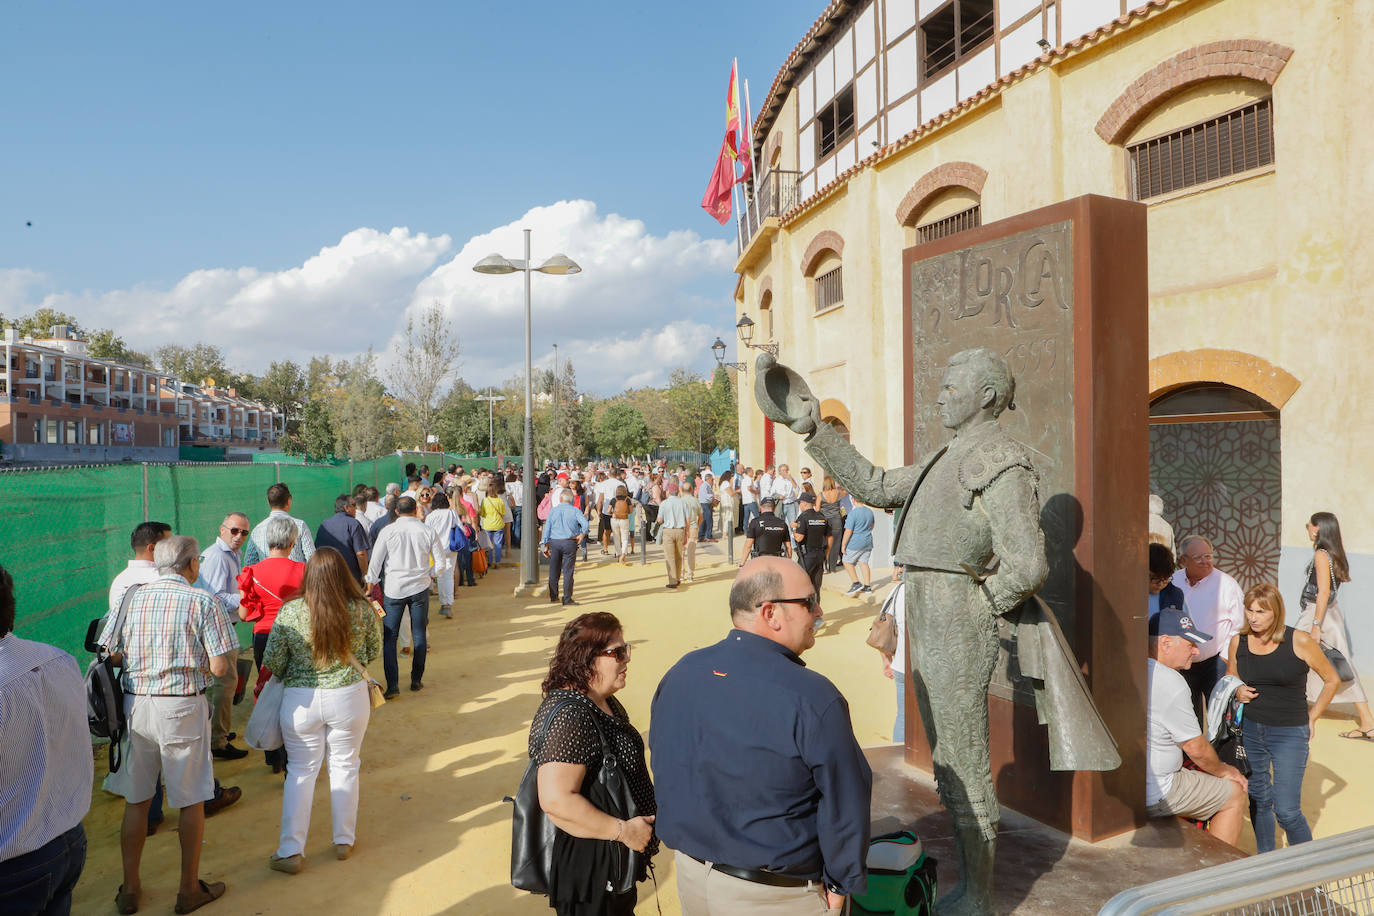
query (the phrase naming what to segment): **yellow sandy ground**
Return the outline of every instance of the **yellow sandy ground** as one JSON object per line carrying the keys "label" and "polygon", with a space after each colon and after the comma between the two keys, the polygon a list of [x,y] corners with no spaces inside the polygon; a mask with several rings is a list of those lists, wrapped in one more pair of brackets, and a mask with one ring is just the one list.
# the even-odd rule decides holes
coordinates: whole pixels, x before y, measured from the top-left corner
{"label": "yellow sandy ground", "polygon": [[[215,765],[223,784],[242,786],[243,800],[207,822],[201,876],[229,883],[227,896],[201,911],[212,914],[536,914],[549,912],[544,899],[517,892],[508,885],[510,808],[501,798],[515,791],[526,763],[527,734],[552,645],[572,611],[610,610],[621,619],[634,650],[627,687],[618,695],[641,731],[647,730],[650,699],[660,677],[684,652],[719,640],[729,627],[726,598],[734,570],[726,566],[721,544],[702,550],[695,584],[668,591],[655,548],[648,566],[616,567],[592,548],[592,563],[578,566],[576,595],[583,607],[568,610],[537,598],[511,599],[518,573],[512,568],[495,569],[474,589],[459,589],[453,621],[431,616],[431,650],[423,693],[408,693],[374,713],[364,746],[357,850],[351,860],[333,859],[325,774],[318,783],[305,871],[292,877],[266,868],[279,831],[281,776],[273,776],[256,751],[245,760]],[[865,747],[889,742],[895,709],[893,684],[881,676],[879,656],[864,643],[873,606],[826,591],[826,627],[805,660],[834,681],[850,701],[857,738]],[[1367,775],[1374,760],[1374,745],[1338,739],[1344,723],[1326,720],[1314,738],[1304,791],[1304,807],[1319,838],[1369,824],[1373,808]],[[97,756],[97,783],[87,823],[89,858],[73,904],[75,914],[111,913],[121,871],[117,831],[124,803],[99,789],[104,752]],[[175,900],[178,853],[174,811],[146,846],[143,864],[143,912],[170,913]],[[679,914],[669,852],[658,857],[659,901],[666,916]],[[653,884],[641,885],[639,914],[655,913]],[[251,709],[247,701],[234,711],[239,732]],[[840,589],[848,585],[842,573],[826,580]],[[407,683],[408,658],[402,657],[402,684]],[[1248,829],[1241,845],[1254,849]]]}

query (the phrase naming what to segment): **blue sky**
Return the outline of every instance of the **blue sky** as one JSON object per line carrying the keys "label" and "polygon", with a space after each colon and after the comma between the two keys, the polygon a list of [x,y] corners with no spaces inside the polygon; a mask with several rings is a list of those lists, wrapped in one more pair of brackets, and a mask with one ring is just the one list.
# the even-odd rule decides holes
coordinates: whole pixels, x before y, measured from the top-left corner
{"label": "blue sky", "polygon": [[[700,330],[730,331],[734,225],[720,228],[697,206],[720,143],[729,60],[737,55],[757,107],[782,60],[823,7],[770,1],[743,4],[710,1],[691,4],[234,4],[10,3],[0,13],[0,310],[8,314],[46,304],[67,309],[91,326],[116,325],[133,345],[150,348],[169,339],[221,341],[244,368],[262,369],[269,359],[386,348],[404,314],[445,291],[451,316],[475,338],[465,345],[463,375],[479,384],[519,363],[519,280],[497,280],[491,303],[473,312],[471,284],[435,281],[446,264],[453,278],[473,243],[518,255],[520,225],[535,227],[536,259],[560,243],[589,270],[581,278],[536,279],[536,308],[544,291],[560,311],[546,335],[536,319],[536,349],[558,337],[592,388],[616,389],[620,379],[593,366],[597,342],[660,347],[705,369]],[[671,286],[623,282],[614,242],[679,264],[660,273]],[[317,342],[299,339],[301,323],[314,321],[337,299],[350,319]],[[285,333],[279,318],[297,308],[296,332]],[[685,325],[670,343],[653,336],[672,324]],[[260,305],[257,325],[241,306],[244,296]],[[349,276],[357,264],[372,265],[359,283]],[[560,210],[560,200],[591,203]]]}

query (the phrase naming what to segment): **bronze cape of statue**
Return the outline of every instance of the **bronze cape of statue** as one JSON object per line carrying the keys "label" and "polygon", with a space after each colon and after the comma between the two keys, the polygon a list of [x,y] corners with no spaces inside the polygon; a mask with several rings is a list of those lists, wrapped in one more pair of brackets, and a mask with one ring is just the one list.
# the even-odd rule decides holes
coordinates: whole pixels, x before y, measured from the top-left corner
{"label": "bronze cape of statue", "polygon": [[931,750],[940,799],[952,817],[958,858],[959,883],[935,904],[937,913],[992,914],[992,867],[999,810],[989,760],[988,688],[999,653],[997,615],[1014,621],[1021,674],[1032,679],[1040,721],[1050,726],[1053,769],[1112,770],[1121,764],[1115,744],[1097,712],[1054,616],[1033,596],[1048,575],[1036,474],[1027,450],[995,422],[1004,409],[1013,408],[1014,379],[1002,356],[981,347],[952,356],[937,398],[943,426],[954,431],[953,441],[910,466],[889,470],[875,467],[827,423],[821,421],[817,402],[803,378],[765,353],[758,358],[754,393],[764,415],[806,437],[806,450],[843,486],[874,508],[902,508],[894,539],[894,562],[904,566],[908,639],[915,693]]}

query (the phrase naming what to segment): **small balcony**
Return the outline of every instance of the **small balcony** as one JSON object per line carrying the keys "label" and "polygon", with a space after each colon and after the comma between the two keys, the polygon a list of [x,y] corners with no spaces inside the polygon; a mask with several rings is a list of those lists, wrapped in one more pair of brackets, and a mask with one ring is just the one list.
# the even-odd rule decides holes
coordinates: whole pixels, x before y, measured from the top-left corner
{"label": "small balcony", "polygon": [[[765,233],[770,238],[776,230],[776,219],[800,202],[800,172],[774,169],[755,182],[752,197],[747,196],[738,224],[738,249],[741,261],[752,260],[750,256],[755,239],[766,228],[774,231]],[[775,221],[771,224],[767,223],[771,219]]]}

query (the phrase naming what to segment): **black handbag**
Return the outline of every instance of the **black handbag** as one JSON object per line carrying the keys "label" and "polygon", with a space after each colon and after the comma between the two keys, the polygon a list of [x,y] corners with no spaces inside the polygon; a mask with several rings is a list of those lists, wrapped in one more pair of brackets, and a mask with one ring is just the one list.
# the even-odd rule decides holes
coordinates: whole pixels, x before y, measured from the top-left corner
{"label": "black handbag", "polygon": [[1355,677],[1355,672],[1347,658],[1336,648],[1322,641],[1320,645],[1321,650],[1331,664],[1341,682],[1352,681]]}
{"label": "black handbag", "polygon": [[[536,761],[532,758],[528,764],[515,797],[505,799],[514,803],[512,828],[511,881],[513,887],[548,896],[556,827],[539,805]],[[638,815],[638,810],[618,760],[599,722],[593,715],[602,747],[602,761],[597,781],[607,804],[605,812],[622,820],[628,820]],[[612,893],[623,894],[632,889],[645,867],[641,855],[618,841],[599,841],[611,843],[614,863],[610,880]],[[539,747],[547,738],[548,728],[559,711],[569,704],[580,702],[577,698],[568,698],[554,705],[546,717]],[[587,795],[590,786],[584,785],[582,794]]]}

